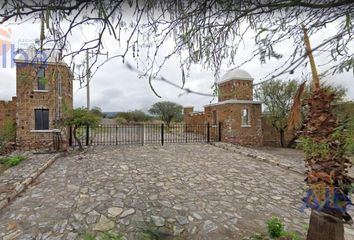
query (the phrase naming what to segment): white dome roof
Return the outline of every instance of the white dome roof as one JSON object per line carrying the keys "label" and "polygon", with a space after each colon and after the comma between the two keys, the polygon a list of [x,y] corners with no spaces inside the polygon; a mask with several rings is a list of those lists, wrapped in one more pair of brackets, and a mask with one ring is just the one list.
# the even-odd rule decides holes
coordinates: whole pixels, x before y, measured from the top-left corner
{"label": "white dome roof", "polygon": [[238,68],[236,69],[234,69],[230,70],[224,74],[221,78],[219,83],[220,83],[231,80],[253,80],[252,76],[246,71]]}

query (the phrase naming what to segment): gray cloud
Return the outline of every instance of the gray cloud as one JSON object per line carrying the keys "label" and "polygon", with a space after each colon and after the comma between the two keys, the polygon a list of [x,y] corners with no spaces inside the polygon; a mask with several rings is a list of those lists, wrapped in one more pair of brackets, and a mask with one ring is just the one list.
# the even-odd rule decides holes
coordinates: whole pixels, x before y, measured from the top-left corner
{"label": "gray cloud", "polygon": [[[130,71],[118,58],[107,63],[96,72],[91,81],[91,106],[96,106],[100,107],[105,111],[124,111],[138,109],[147,110],[154,103],[158,101],[173,101],[185,106],[195,106],[195,110],[201,110],[203,106],[214,100],[213,97],[208,97],[191,94],[184,94],[184,92],[165,83],[158,81],[153,81],[153,85],[155,89],[162,98],[158,98],[152,91],[146,78],[139,78],[137,73]],[[211,86],[214,84],[214,77],[212,71],[203,70],[200,66],[194,65],[191,69],[185,87],[198,91],[212,94]],[[282,64],[282,61],[271,60],[266,64],[261,65],[258,59],[254,59],[253,61],[245,64],[242,68],[250,73],[255,79],[255,83],[259,82],[273,69]],[[15,93],[15,69],[0,69],[0,100],[9,100]],[[161,71],[161,75],[177,84],[181,85],[181,71],[179,67],[178,57],[170,59]],[[39,34],[39,28],[34,28],[33,25],[26,24],[13,26],[14,33],[13,40],[16,44],[20,38],[32,39]],[[354,95],[353,72],[336,75],[329,77],[334,84],[341,84],[347,88],[349,99],[354,99]],[[74,103],[75,107],[86,106],[86,91],[84,88],[79,90],[79,82],[74,82]],[[248,41],[241,50],[237,64],[239,64],[252,54],[253,46],[253,41]],[[310,72],[308,67],[296,69],[295,75],[286,75],[279,77],[284,80],[295,78],[301,79],[303,75]],[[109,47],[108,50],[111,56],[119,51],[118,45],[107,38],[106,43]],[[290,52],[291,45],[284,45],[281,50],[283,54]],[[316,56],[316,60],[319,64],[325,60],[325,56]],[[78,38],[83,37],[84,32],[76,32],[74,36]],[[234,66],[228,66],[224,65],[222,73]],[[105,61],[105,57],[100,57],[99,62]],[[129,62],[134,63],[134,60],[128,58]],[[174,45],[171,41],[166,45]],[[320,34],[314,40],[321,38]]]}

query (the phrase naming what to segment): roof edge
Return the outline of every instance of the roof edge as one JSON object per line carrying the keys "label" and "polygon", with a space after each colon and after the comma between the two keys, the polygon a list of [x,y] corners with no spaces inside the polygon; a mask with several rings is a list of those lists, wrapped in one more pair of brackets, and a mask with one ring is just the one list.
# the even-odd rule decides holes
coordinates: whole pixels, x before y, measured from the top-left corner
{"label": "roof edge", "polygon": [[258,104],[256,105],[261,104],[263,103],[259,101],[248,100],[244,100],[230,99],[231,100],[226,100],[221,102],[209,104],[208,105],[204,105],[204,107],[217,106],[217,105],[230,104]]}

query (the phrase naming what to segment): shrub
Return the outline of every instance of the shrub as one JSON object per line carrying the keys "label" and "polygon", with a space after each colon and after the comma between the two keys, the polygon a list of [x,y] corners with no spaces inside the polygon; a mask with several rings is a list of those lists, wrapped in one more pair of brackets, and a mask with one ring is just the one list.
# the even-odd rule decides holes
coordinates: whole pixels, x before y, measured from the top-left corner
{"label": "shrub", "polygon": [[284,233],[283,231],[282,237],[286,239],[295,240],[302,240],[302,238],[295,232],[291,232],[285,231]]}
{"label": "shrub", "polygon": [[148,115],[142,111],[138,110],[133,110],[135,111],[123,112],[118,113],[116,119],[125,119],[126,122],[131,123],[146,122],[150,120],[151,120],[152,117]]}
{"label": "shrub", "polygon": [[117,124],[126,124],[127,122],[127,120],[125,118],[121,117],[117,117],[116,120]]}
{"label": "shrub", "polygon": [[66,111],[66,115],[64,123],[68,126],[72,126],[74,127],[73,132],[73,136],[77,142],[79,146],[79,149],[83,149],[83,147],[80,138],[78,137],[79,133],[78,130],[83,126],[90,126],[94,127],[95,126],[99,123],[100,119],[100,117],[99,117],[91,111],[84,108],[76,108],[78,109],[74,109]]}
{"label": "shrub", "polygon": [[19,156],[14,156],[6,158],[2,160],[2,164],[6,166],[7,167],[12,167],[17,165],[24,160],[25,160],[25,157],[18,155]]}
{"label": "shrub", "polygon": [[268,233],[271,238],[277,238],[281,237],[284,232],[284,225],[281,220],[277,217],[271,217],[270,219],[266,221]]}

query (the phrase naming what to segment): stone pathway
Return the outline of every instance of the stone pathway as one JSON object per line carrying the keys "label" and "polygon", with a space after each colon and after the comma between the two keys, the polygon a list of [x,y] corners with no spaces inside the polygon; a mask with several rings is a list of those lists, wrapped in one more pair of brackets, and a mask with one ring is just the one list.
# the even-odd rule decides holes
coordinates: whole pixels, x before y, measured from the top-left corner
{"label": "stone pathway", "polygon": [[17,193],[22,191],[25,187],[23,183],[28,184],[40,174],[46,167],[50,165],[51,160],[55,160],[54,158],[60,154],[35,154],[31,152],[25,152],[17,151],[8,156],[14,156],[19,155],[25,157],[26,159],[16,166],[10,168],[0,173],[0,209],[6,205],[8,201],[13,199],[17,194]]}
{"label": "stone pathway", "polygon": [[[209,145],[196,144],[184,145],[172,144],[163,146],[137,146],[99,147],[91,148],[82,155],[72,155],[60,158],[38,178],[36,182],[11,204],[0,212],[0,239],[78,239],[85,233],[111,230],[125,235],[127,239],[139,239],[142,229],[156,227],[165,232],[179,236],[183,239],[239,239],[243,236],[266,231],[264,221],[273,215],[279,216],[290,229],[304,233],[304,225],[308,223],[308,211],[300,212],[302,205],[300,200],[303,195],[303,175],[286,170],[269,163]],[[352,229],[346,229],[349,234]]]}
{"label": "stone pathway", "polygon": [[251,157],[274,164],[289,170],[296,172],[300,174],[303,174],[306,170],[303,160],[301,159],[297,156],[296,158],[292,157],[287,157],[281,154],[272,154],[263,150],[245,147],[228,143],[220,142],[214,142],[216,143],[211,143],[215,146],[244,155]]}

